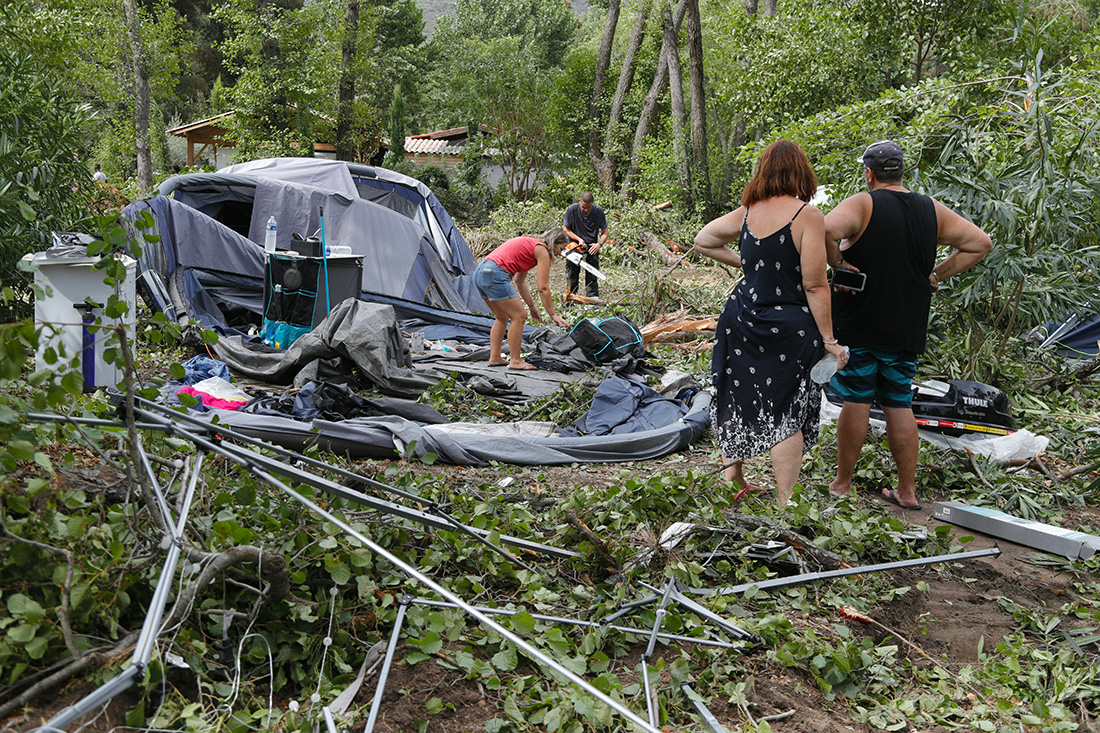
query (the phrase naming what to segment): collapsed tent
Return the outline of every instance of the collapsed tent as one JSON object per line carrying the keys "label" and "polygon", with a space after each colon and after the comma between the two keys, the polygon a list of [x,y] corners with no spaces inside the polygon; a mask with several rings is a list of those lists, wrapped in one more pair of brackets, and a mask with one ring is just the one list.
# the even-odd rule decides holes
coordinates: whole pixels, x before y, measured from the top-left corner
{"label": "collapsed tent", "polygon": [[345,246],[362,258],[362,298],[408,303],[411,307],[453,313],[474,328],[487,329],[489,320],[473,314],[485,304],[471,294],[467,275],[472,269],[473,257],[463,240],[448,241],[444,254],[431,233],[413,219],[358,196],[352,182],[349,191],[253,175],[218,173],[175,176],[162,184],[159,196],[129,205],[122,214],[133,226],[136,239],[142,212],[151,213],[151,232],[160,241],[145,241],[139,261],[141,290],[148,300],[223,333],[249,331],[260,322],[264,301],[264,261],[262,245],[268,219],[274,215],[278,223],[278,249],[292,249],[292,235],[307,237],[321,232],[328,247]]}
{"label": "collapsed tent", "polygon": [[428,231],[439,254],[452,272],[470,273],[475,264],[473,255],[450,215],[427,185],[416,179],[394,171],[367,165],[314,158],[277,158],[251,161],[230,166],[221,171],[227,174],[244,174],[313,186],[340,193],[349,198],[358,197],[386,207],[415,221]]}
{"label": "collapsed tent", "polygon": [[606,463],[652,459],[682,450],[700,438],[709,426],[710,392],[690,389],[671,399],[644,385],[617,376],[601,382],[589,411],[570,430],[561,430],[548,423],[473,424],[469,423],[423,424],[395,415],[351,419],[335,422],[318,419],[309,422],[275,416],[212,410],[200,416],[262,440],[297,450],[311,444],[327,451],[356,458],[392,459],[410,452],[419,458],[434,454],[441,462],[458,465],[486,465],[494,461],[522,465],[561,465],[575,462]]}
{"label": "collapsed tent", "polygon": [[1085,314],[1072,313],[1061,322],[1049,322],[1036,329],[1032,335],[1042,339],[1041,348],[1054,346],[1061,355],[1069,357],[1088,358],[1095,357],[1100,351],[1100,313]]}

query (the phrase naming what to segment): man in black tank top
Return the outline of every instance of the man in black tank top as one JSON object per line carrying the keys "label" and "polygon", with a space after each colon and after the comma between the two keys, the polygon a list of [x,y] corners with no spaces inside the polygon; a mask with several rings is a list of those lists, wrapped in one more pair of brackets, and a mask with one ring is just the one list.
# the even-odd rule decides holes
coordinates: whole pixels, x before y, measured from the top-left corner
{"label": "man in black tank top", "polygon": [[[889,140],[871,144],[860,159],[869,191],[845,199],[825,217],[827,253],[831,266],[864,273],[867,281],[861,293],[834,287],[832,310],[835,338],[852,349],[848,365],[834,376],[831,386],[845,401],[838,422],[838,470],[829,492],[836,497],[850,494],[854,468],[867,433],[871,403],[878,402],[886,418],[887,440],[898,471],[897,487],[880,491],[882,498],[903,508],[921,508],[916,495],[915,477],[919,440],[911,405],[911,383],[916,373],[918,357],[925,349],[931,297],[942,281],[973,266],[993,247],[990,239],[981,229],[934,199],[910,191],[901,184],[904,167],[902,148]],[[954,251],[937,265],[936,254],[938,246],[951,247]]]}

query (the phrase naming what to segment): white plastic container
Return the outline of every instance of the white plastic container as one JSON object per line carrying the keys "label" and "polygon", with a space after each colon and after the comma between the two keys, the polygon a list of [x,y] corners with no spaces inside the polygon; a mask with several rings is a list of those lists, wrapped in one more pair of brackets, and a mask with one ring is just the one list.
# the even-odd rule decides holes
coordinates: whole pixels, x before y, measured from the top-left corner
{"label": "white plastic container", "polygon": [[[118,295],[128,306],[127,313],[119,319],[104,318],[102,309],[111,295],[115,294],[115,288],[104,283],[105,272],[92,269],[98,257],[77,257],[51,258],[44,252],[25,255],[23,260],[35,266],[35,284],[45,291],[45,297],[35,297],[35,325],[45,325],[36,355],[36,368],[59,370],[73,368],[83,375],[84,389],[116,386],[123,378],[122,368],[104,360],[104,349],[117,347],[117,340],[107,328],[89,330],[83,320],[85,312],[91,320],[100,319],[103,326],[114,327],[121,325],[125,328],[131,348],[136,350],[134,338],[136,301],[135,289],[137,261],[127,256],[119,256],[126,267],[126,279],[118,285]],[[51,346],[57,349],[60,359],[53,364],[45,362],[45,353]],[[83,350],[86,336],[93,344],[88,351]],[[99,306],[85,307],[90,302]]]}

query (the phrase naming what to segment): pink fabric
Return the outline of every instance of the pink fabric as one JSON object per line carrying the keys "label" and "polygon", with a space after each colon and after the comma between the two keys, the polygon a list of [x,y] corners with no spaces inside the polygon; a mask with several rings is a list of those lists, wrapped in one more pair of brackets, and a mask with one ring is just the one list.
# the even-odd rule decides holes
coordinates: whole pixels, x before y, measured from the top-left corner
{"label": "pink fabric", "polygon": [[542,241],[531,237],[521,236],[506,241],[491,252],[486,258],[498,264],[502,269],[511,274],[528,271],[536,267],[537,263],[534,253],[536,246],[547,246]]}
{"label": "pink fabric", "polygon": [[246,399],[239,400],[218,398],[206,393],[197,390],[192,386],[184,386],[179,389],[177,394],[187,394],[196,397],[207,407],[228,410],[237,410],[249,401]]}

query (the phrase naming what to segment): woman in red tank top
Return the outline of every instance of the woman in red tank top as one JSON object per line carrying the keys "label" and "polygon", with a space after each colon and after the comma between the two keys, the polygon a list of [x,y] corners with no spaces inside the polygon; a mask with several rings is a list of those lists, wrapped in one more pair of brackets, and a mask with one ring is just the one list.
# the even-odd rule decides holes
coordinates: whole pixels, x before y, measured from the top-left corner
{"label": "woman in red tank top", "polygon": [[[523,360],[521,353],[522,336],[528,308],[535,323],[541,322],[541,316],[527,284],[527,273],[535,268],[537,289],[547,314],[559,326],[565,327],[569,324],[555,313],[549,278],[552,258],[560,255],[569,240],[561,228],[551,230],[538,239],[530,237],[518,237],[508,240],[491,252],[478,266],[474,274],[474,283],[495,317],[490,333],[490,366],[504,366],[516,370],[533,370],[538,368]],[[501,355],[505,334],[509,345],[509,358],[506,362]]]}

